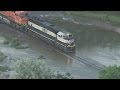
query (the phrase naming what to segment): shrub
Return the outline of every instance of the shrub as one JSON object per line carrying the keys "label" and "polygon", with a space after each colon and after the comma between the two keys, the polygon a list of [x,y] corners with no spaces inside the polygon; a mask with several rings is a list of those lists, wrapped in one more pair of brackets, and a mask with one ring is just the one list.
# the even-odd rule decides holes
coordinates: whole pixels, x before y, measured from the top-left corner
{"label": "shrub", "polygon": [[0,72],[3,72],[10,71],[10,68],[5,66],[0,66]]}
{"label": "shrub", "polygon": [[15,38],[13,38],[9,41],[11,42],[9,43],[11,47],[15,47],[16,48],[21,45],[19,40]]}
{"label": "shrub", "polygon": [[62,75],[59,73],[56,74],[48,68],[42,60],[36,60],[24,59],[26,60],[21,60],[16,63],[15,68],[16,73],[18,73],[13,77],[16,79],[70,79],[70,75],[69,77],[70,74],[64,75]]}
{"label": "shrub", "polygon": [[105,69],[100,72],[100,79],[120,79],[120,66],[115,65],[113,66],[109,66],[105,68]]}
{"label": "shrub", "polygon": [[18,49],[24,49],[29,47],[27,46],[25,46],[21,44],[22,42],[16,38],[6,38],[6,40],[2,43],[5,44],[10,45],[10,46],[15,48]]}
{"label": "shrub", "polygon": [[8,40],[4,40],[3,44],[9,45],[7,44],[9,44],[9,41]]}

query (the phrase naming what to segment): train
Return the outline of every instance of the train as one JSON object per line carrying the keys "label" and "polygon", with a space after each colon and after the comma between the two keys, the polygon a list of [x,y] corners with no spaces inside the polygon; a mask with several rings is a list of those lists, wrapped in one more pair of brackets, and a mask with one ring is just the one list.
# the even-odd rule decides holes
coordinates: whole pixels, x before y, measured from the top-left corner
{"label": "train", "polygon": [[57,26],[50,23],[42,17],[33,15],[26,11],[0,11],[0,18],[1,22],[10,26],[18,30],[28,34],[28,35],[32,35],[31,36],[39,39],[55,47],[56,48],[57,48],[61,51],[65,52],[66,53],[70,53],[75,52],[75,47],[76,47],[74,38],[72,34],[72,33],[69,32]]}

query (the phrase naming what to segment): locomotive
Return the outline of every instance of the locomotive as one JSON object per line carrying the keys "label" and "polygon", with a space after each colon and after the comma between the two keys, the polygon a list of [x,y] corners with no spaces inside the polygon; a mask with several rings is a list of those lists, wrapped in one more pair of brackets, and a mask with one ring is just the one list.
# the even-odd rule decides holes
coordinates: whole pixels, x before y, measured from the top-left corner
{"label": "locomotive", "polygon": [[54,25],[46,21],[46,20],[39,16],[32,15],[25,11],[0,11],[0,20],[4,23],[19,30],[32,36],[36,38],[38,38],[55,47],[62,51],[67,53],[70,52],[75,52],[75,42],[72,34],[69,32]]}

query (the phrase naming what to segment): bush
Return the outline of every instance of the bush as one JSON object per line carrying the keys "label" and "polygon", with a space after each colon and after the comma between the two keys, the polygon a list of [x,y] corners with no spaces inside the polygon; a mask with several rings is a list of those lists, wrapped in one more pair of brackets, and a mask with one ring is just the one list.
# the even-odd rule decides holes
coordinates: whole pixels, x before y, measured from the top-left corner
{"label": "bush", "polygon": [[10,46],[12,47],[16,47],[21,45],[19,40],[15,38],[12,38],[10,42]]}
{"label": "bush", "polygon": [[73,79],[73,78],[70,73],[67,73],[62,75],[61,73],[57,72],[57,73],[56,77],[55,75],[56,79]]}
{"label": "bush", "polygon": [[37,58],[40,59],[44,59],[46,58],[42,55],[41,55]]}
{"label": "bush", "polygon": [[120,65],[119,67],[115,65],[116,66],[110,66],[105,68],[107,69],[102,70],[100,73],[100,79],[120,79]]}
{"label": "bush", "polygon": [[8,45],[10,43],[8,42],[10,41],[6,40],[2,43]]}
{"label": "bush", "polygon": [[16,63],[15,70],[17,74],[13,77],[16,79],[69,79],[70,78],[69,76],[68,78],[66,77],[70,75],[62,75],[59,73],[56,74],[47,67],[43,61],[39,60],[33,60],[28,59],[24,60],[21,60]]}
{"label": "bush", "polygon": [[28,48],[28,47],[21,44],[22,42],[16,38],[6,38],[6,40],[2,43],[5,44],[10,45],[10,46],[15,48],[18,49],[23,49]]}
{"label": "bush", "polygon": [[3,72],[10,71],[10,68],[9,67],[1,66],[0,67],[0,72]]}
{"label": "bush", "polygon": [[8,34],[0,33],[1,36],[5,38],[4,42],[3,43],[3,44],[8,45],[17,49],[25,49],[29,47],[24,45],[23,45],[21,41],[15,37],[11,36],[6,35]]}

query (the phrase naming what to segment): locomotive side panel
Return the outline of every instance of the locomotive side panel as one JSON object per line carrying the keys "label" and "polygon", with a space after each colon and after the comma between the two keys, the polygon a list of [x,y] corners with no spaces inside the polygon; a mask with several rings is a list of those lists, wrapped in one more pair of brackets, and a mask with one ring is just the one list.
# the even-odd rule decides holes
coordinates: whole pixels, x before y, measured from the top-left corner
{"label": "locomotive side panel", "polygon": [[53,37],[56,37],[56,34],[45,28],[40,26],[41,25],[38,25],[32,22],[28,21],[28,25],[29,25],[41,31],[42,32],[47,34]]}
{"label": "locomotive side panel", "polygon": [[47,43],[47,44],[51,44],[54,45],[55,41],[56,40],[49,37],[42,33],[38,32],[35,28],[31,27],[27,27],[28,31],[28,34],[36,38],[38,38],[43,41]]}

